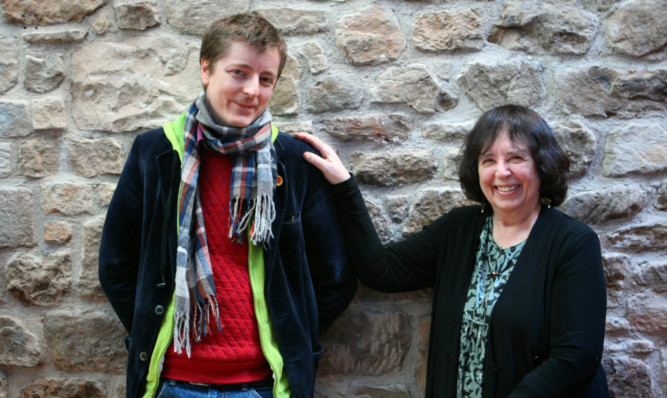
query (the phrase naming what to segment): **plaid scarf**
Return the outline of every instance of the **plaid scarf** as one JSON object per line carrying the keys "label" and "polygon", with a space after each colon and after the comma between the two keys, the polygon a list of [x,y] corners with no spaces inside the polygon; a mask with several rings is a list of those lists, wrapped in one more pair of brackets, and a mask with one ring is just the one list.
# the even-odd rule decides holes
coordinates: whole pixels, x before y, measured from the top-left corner
{"label": "plaid scarf", "polygon": [[272,238],[271,224],[275,217],[273,194],[277,179],[276,157],[271,138],[271,114],[267,108],[254,123],[245,128],[225,127],[214,122],[208,110],[205,92],[189,108],[186,120],[179,206],[179,226],[175,288],[175,308],[174,349],[179,354],[184,347],[189,358],[191,352],[190,337],[192,333],[197,343],[210,332],[210,322],[222,329],[214,284],[201,202],[197,186],[199,169],[199,142],[203,141],[208,149],[233,158],[230,192],[230,215],[229,238],[236,242],[241,242],[249,224],[251,225],[250,238],[253,244],[266,243]]}

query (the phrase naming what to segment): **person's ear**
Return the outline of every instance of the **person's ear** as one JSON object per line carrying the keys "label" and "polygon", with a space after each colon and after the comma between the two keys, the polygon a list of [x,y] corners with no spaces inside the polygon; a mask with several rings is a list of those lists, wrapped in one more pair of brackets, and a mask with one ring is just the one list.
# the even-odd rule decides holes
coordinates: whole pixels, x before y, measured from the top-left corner
{"label": "person's ear", "polygon": [[210,76],[210,64],[208,60],[201,60],[200,64],[200,68],[202,83],[205,87],[209,84]]}

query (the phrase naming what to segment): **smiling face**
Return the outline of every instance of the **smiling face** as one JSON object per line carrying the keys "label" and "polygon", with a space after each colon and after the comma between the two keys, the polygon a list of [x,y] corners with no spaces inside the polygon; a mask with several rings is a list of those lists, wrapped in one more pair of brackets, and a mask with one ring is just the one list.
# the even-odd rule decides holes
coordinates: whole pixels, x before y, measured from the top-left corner
{"label": "smiling face", "polygon": [[502,217],[524,217],[540,209],[539,199],[540,195],[540,182],[535,163],[528,148],[521,142],[512,142],[508,134],[505,132],[497,136],[494,142],[480,154],[478,161],[479,182],[484,195],[496,214]]}
{"label": "smiling face", "polygon": [[201,60],[201,72],[202,82],[206,88],[206,94],[212,108],[225,123],[237,127],[246,127],[258,118],[266,108],[272,94],[278,75],[280,60],[279,49],[272,47],[261,53],[243,41],[236,41],[231,44],[228,54],[218,59],[212,66],[208,60]]}

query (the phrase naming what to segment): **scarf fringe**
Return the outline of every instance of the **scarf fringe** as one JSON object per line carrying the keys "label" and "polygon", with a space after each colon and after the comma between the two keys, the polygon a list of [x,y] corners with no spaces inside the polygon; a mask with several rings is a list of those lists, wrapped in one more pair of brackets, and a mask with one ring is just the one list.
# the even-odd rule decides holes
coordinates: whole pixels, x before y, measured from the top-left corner
{"label": "scarf fringe", "polygon": [[267,243],[273,236],[271,226],[272,223],[275,219],[275,205],[272,198],[272,195],[264,194],[258,197],[259,204],[255,206],[254,222],[251,235],[252,244],[257,245],[262,242]]}

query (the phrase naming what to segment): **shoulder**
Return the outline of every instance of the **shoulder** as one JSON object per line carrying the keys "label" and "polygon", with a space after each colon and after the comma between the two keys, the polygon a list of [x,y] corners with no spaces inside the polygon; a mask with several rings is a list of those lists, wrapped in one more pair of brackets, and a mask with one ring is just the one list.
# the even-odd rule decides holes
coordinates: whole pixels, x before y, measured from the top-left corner
{"label": "shoulder", "polygon": [[591,227],[584,223],[564,213],[558,209],[543,209],[540,216],[543,220],[542,228],[549,228],[560,232],[561,235],[568,236],[597,235]]}
{"label": "shoulder", "polygon": [[315,152],[314,148],[308,144],[294,137],[293,135],[280,131],[274,143],[274,147],[276,148],[276,151],[283,155],[290,156],[295,156],[301,157],[305,151]]}

